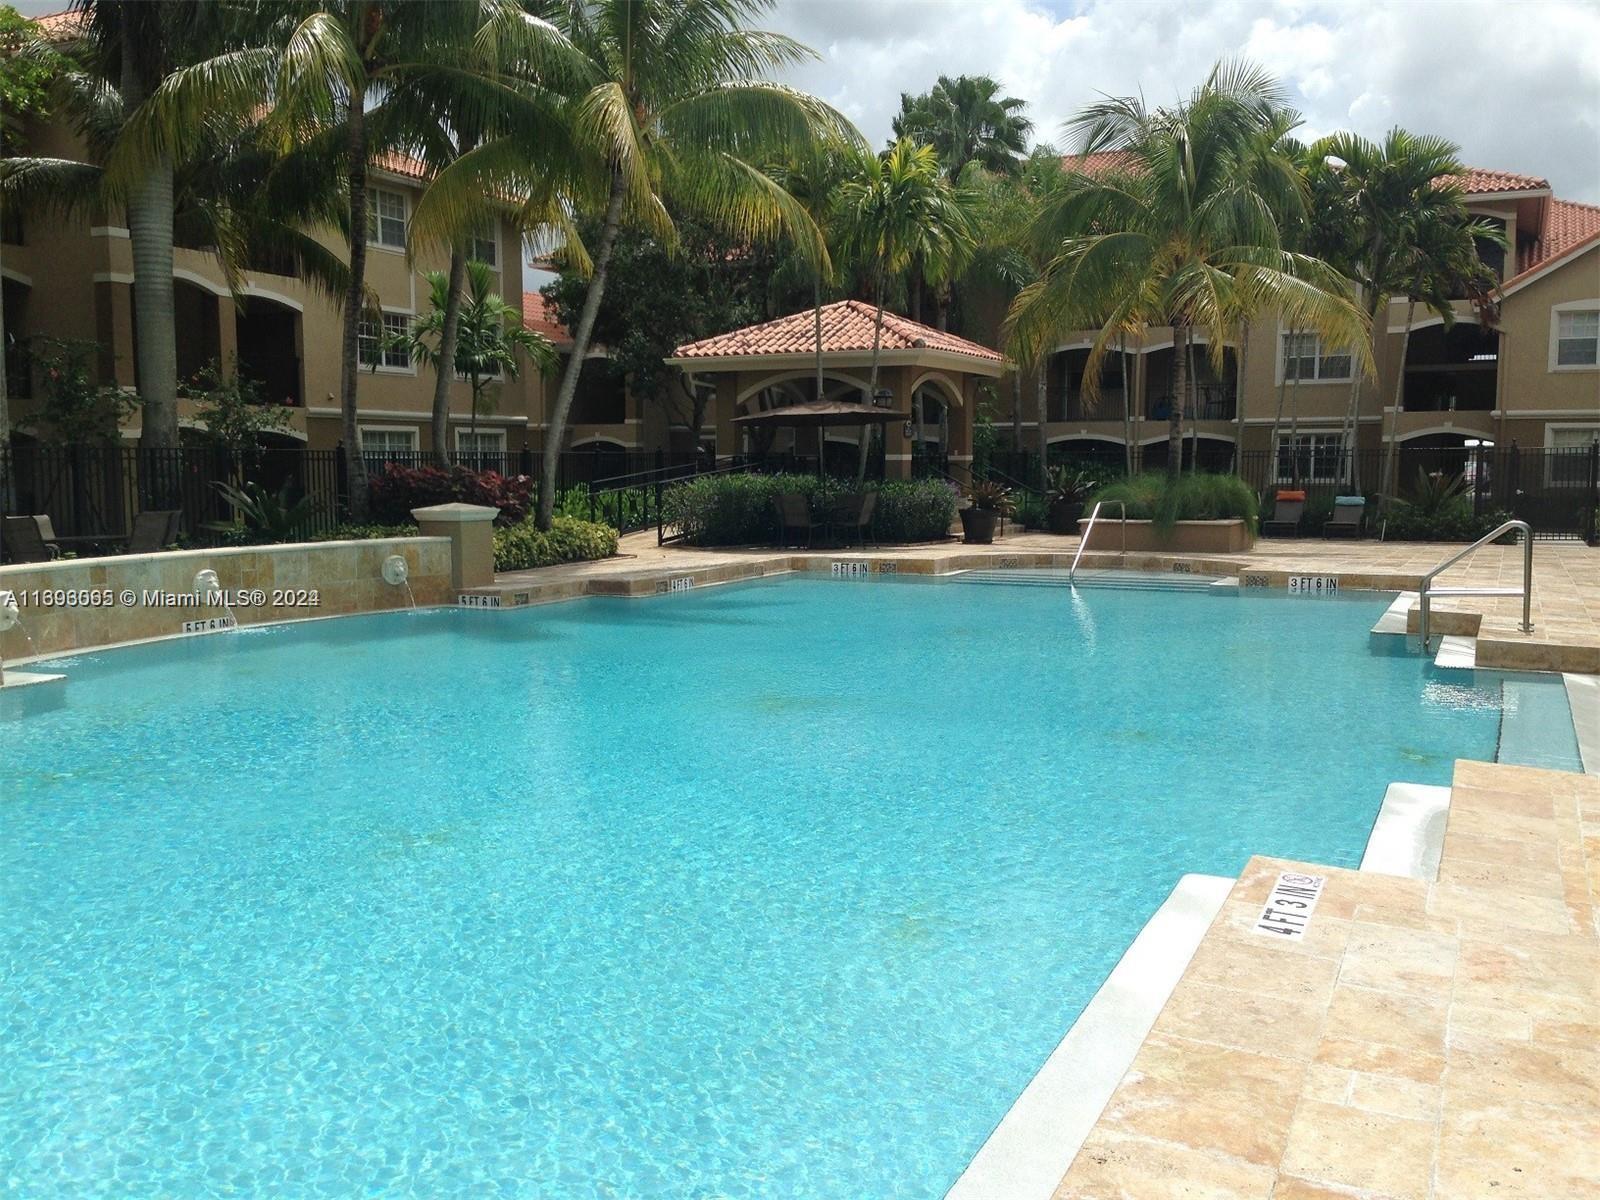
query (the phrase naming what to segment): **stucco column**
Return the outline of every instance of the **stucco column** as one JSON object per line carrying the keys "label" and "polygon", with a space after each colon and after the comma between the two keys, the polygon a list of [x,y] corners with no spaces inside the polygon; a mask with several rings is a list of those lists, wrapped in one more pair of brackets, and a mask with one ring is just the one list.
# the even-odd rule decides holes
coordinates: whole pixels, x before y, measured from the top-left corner
{"label": "stucco column", "polygon": [[237,363],[237,326],[236,307],[232,297],[223,296],[216,299],[218,319],[218,366],[224,377],[231,377],[235,374]]}
{"label": "stucco column", "polygon": [[457,502],[413,509],[412,516],[417,521],[421,536],[447,536],[451,542],[452,586],[457,590],[490,586],[494,580],[493,522],[499,514],[497,508]]}
{"label": "stucco column", "polygon": [[962,404],[947,406],[949,435],[949,441],[946,448],[949,461],[949,474],[965,483],[970,483],[973,451],[973,428],[975,411],[978,401],[978,384],[974,378],[961,379],[962,393]]}
{"label": "stucco column", "polygon": [[[886,479],[908,479],[911,474],[912,442],[904,434],[904,419],[886,422],[883,427],[885,457],[884,472]],[[879,387],[888,389],[891,394],[886,406],[895,411],[912,412],[910,387],[911,375],[909,368],[897,367],[879,370]],[[869,394],[866,398],[869,403],[876,403]]]}
{"label": "stucco column", "polygon": [[734,425],[739,376],[733,372],[722,372],[715,375],[715,396],[713,400],[712,425],[715,432],[715,454],[720,458],[734,455],[739,452],[738,427]]}

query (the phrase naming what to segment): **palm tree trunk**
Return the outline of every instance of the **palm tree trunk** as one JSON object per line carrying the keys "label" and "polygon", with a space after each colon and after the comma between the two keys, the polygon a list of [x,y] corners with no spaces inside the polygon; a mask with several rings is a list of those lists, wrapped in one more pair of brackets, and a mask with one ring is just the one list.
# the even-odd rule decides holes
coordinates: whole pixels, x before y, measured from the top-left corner
{"label": "palm tree trunk", "polygon": [[1182,443],[1183,434],[1182,425],[1184,401],[1187,385],[1186,327],[1177,321],[1173,323],[1173,393],[1169,407],[1168,458],[1167,470],[1170,478],[1176,478],[1181,471]]}
{"label": "palm tree trunk", "polygon": [[1290,436],[1291,444],[1291,482],[1297,488],[1300,484],[1298,446],[1298,433],[1300,412],[1299,397],[1302,378],[1302,373],[1297,366],[1297,370],[1290,398],[1291,420]]}
{"label": "palm tree trunk", "polygon": [[133,292],[136,317],[136,345],[141,403],[141,448],[153,450],[174,449],[178,444],[176,404],[177,371],[173,271],[173,178],[171,164],[163,163],[150,169],[132,188],[127,198],[127,215],[134,272]]}
{"label": "palm tree trunk", "polygon": [[594,260],[594,267],[577,327],[574,331],[572,349],[552,411],[548,414],[545,439],[537,521],[538,529],[548,530],[551,524],[560,449],[583,361],[589,345],[604,289],[609,262],[619,228],[625,192],[625,183],[621,170],[613,168],[610,195]]}
{"label": "palm tree trunk", "polygon": [[[1269,486],[1277,481],[1278,439],[1284,411],[1289,377],[1289,355],[1286,348],[1283,358],[1282,374],[1278,386],[1277,405],[1268,443],[1268,472],[1265,482]],[[1296,335],[1292,327],[1287,333],[1286,347],[1294,347]]]}
{"label": "palm tree trunk", "polygon": [[357,523],[366,519],[369,502],[366,465],[362,451],[358,419],[359,329],[366,303],[364,274],[366,260],[368,219],[367,176],[367,151],[365,133],[365,88],[355,90],[348,100],[346,158],[350,212],[349,247],[349,282],[344,306],[341,354],[341,409],[343,452],[346,469],[350,518]]}
{"label": "palm tree trunk", "polygon": [[14,504],[11,474],[11,420],[9,410],[9,402],[6,349],[7,345],[3,296],[0,294],[0,511],[11,512]]}
{"label": "palm tree trunk", "polygon": [[1013,451],[1019,455],[1023,452],[1022,439],[1022,428],[1021,405],[1022,401],[1020,368],[1014,366],[1012,371],[1013,389],[1012,430],[1013,435],[1012,446]]}
{"label": "palm tree trunk", "polygon": [[1386,507],[1388,498],[1395,486],[1394,473],[1396,450],[1395,436],[1397,431],[1398,415],[1403,400],[1404,374],[1408,352],[1410,332],[1416,306],[1416,299],[1412,296],[1409,300],[1397,367],[1394,399],[1385,434],[1382,472],[1379,501],[1380,509]]}
{"label": "palm tree trunk", "polygon": [[[868,403],[875,404],[881,352],[881,337],[884,313],[884,271],[880,264],[877,274],[875,290],[877,302],[875,318],[872,354],[869,376]],[[856,485],[859,490],[864,484],[871,439],[871,426],[863,425],[858,446],[858,459]]]}
{"label": "palm tree trunk", "polygon": [[1036,477],[1038,486],[1042,492],[1048,485],[1048,431],[1047,427],[1048,407],[1048,365],[1049,361],[1048,356],[1039,363],[1036,379],[1036,416],[1039,462]]}
{"label": "palm tree trunk", "polygon": [[1242,398],[1249,347],[1249,325],[1247,321],[1242,328],[1240,351],[1236,361],[1234,397],[1235,409],[1235,439],[1234,474],[1241,477],[1243,473],[1244,427],[1244,409]]}
{"label": "palm tree trunk", "polygon": [[[1352,360],[1352,379],[1349,402],[1345,419],[1342,428],[1345,470],[1340,473],[1347,480],[1352,492],[1359,491],[1360,483],[1357,454],[1361,384],[1361,376]],[[1374,294],[1368,308],[1369,323],[1372,330],[1373,349],[1376,353],[1379,331],[1376,323],[1380,309],[1386,314],[1388,307],[1387,298]]]}
{"label": "palm tree trunk", "polygon": [[[822,317],[822,282],[820,270],[813,277],[815,364],[815,388],[817,401],[822,401],[825,386]],[[817,440],[817,474],[820,480],[825,475],[825,438],[823,428],[819,424]],[[695,444],[698,448],[698,437]]]}
{"label": "palm tree trunk", "polygon": [[[454,362],[459,329],[462,288],[466,270],[466,256],[460,248],[452,249],[449,270],[447,299],[440,333],[439,354],[432,409],[433,460],[438,467],[448,470],[450,466],[448,450],[448,420],[450,388],[455,376]],[[474,423],[475,419],[476,399],[474,395]]]}
{"label": "palm tree trunk", "polygon": [[922,317],[923,279],[920,264],[914,264],[911,270],[908,289],[909,313],[912,320],[920,322]]}
{"label": "palm tree trunk", "polygon": [[1126,334],[1119,336],[1119,354],[1121,362],[1122,380],[1122,388],[1124,396],[1123,411],[1125,472],[1131,477],[1134,469],[1133,442],[1132,381],[1129,370],[1129,357],[1126,350]]}

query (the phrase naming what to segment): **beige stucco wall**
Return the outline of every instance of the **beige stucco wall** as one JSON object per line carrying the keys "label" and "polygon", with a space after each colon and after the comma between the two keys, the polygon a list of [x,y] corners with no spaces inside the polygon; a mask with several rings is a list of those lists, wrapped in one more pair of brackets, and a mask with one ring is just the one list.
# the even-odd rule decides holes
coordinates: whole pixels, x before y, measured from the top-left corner
{"label": "beige stucco wall", "polygon": [[[184,622],[225,615],[219,606],[167,607],[143,603],[145,591],[193,594],[195,573],[212,568],[225,592],[256,589],[266,592],[267,604],[234,606],[240,625],[404,608],[410,603],[404,588],[385,584],[380,573],[384,558],[399,553],[407,562],[412,596],[418,606],[447,603],[452,597],[449,539],[419,537],[168,552],[0,567],[0,589],[16,593],[22,613],[23,626],[0,635],[0,656],[9,662],[21,657],[180,634]],[[109,594],[113,603],[44,603],[39,592]],[[125,590],[134,593],[135,603],[123,603]]]}
{"label": "beige stucco wall", "polygon": [[[1529,414],[1543,421],[1577,421],[1600,422],[1600,366],[1551,368],[1551,343],[1556,306],[1581,301],[1600,303],[1600,246],[1596,246],[1546,275],[1538,277],[1506,298],[1501,308],[1500,408],[1508,427],[1526,428],[1526,421],[1518,422],[1518,414]],[[1530,444],[1543,445],[1543,435]]]}

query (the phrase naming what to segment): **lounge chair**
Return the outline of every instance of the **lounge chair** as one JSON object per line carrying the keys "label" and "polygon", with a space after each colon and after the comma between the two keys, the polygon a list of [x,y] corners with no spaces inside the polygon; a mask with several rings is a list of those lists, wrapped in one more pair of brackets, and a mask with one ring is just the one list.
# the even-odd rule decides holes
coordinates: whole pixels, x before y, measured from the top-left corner
{"label": "lounge chair", "polygon": [[133,554],[153,553],[164,549],[178,539],[182,510],[148,510],[135,515],[126,553]]}
{"label": "lounge chair", "polygon": [[790,538],[791,531],[803,531],[806,548],[812,547],[815,528],[807,496],[799,493],[782,493],[773,498],[780,525],[780,539],[783,545],[798,545],[800,537]]}
{"label": "lounge chair", "polygon": [[1273,515],[1260,523],[1262,535],[1297,536],[1306,506],[1306,493],[1302,490],[1279,490],[1276,494]]}
{"label": "lounge chair", "polygon": [[853,531],[859,544],[864,544],[869,538],[877,497],[875,492],[864,492],[842,498],[830,514],[830,524],[836,531]]}
{"label": "lounge chair", "polygon": [[1365,500],[1363,496],[1336,496],[1334,502],[1334,506],[1331,517],[1325,525],[1323,531],[1325,537],[1336,537],[1340,536],[1357,537],[1362,535]]}
{"label": "lounge chair", "polygon": [[3,541],[6,558],[13,563],[30,563],[47,562],[59,557],[59,546],[45,537],[43,530],[48,527],[49,517],[21,516],[5,516],[0,527],[0,541]]}

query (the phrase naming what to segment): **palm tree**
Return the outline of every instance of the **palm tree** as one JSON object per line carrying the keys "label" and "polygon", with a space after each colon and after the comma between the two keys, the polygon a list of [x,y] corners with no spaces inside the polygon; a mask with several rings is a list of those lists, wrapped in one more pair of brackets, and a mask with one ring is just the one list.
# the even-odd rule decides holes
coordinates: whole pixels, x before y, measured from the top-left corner
{"label": "palm tree", "polygon": [[1043,277],[1020,294],[1008,318],[1013,342],[1025,357],[1035,354],[1061,329],[1098,328],[1085,367],[1085,391],[1098,389],[1101,362],[1123,336],[1134,336],[1152,324],[1173,328],[1174,395],[1168,433],[1168,470],[1175,475],[1182,463],[1182,424],[1190,386],[1186,349],[1196,328],[1211,330],[1207,349],[1217,372],[1223,370],[1223,336],[1245,312],[1276,310],[1292,325],[1318,331],[1333,340],[1364,345],[1366,328],[1343,276],[1318,260],[1284,248],[1273,205],[1261,190],[1264,171],[1280,175],[1286,194],[1297,188],[1290,163],[1262,153],[1261,140],[1284,108],[1282,87],[1255,67],[1225,62],[1182,104],[1150,111],[1137,96],[1092,105],[1070,123],[1085,153],[1108,149],[1127,151],[1124,164],[1094,178],[1076,173],[1039,213],[1035,234],[1052,253]]}
{"label": "palm tree", "polygon": [[[956,199],[955,191],[941,174],[934,149],[901,138],[884,155],[863,157],[858,175],[845,181],[839,188],[839,215],[845,242],[868,273],[876,309],[868,394],[876,395],[886,290],[889,280],[906,272],[913,262],[921,262],[930,274],[942,274],[969,256],[974,240],[968,216]],[[871,436],[864,426],[858,461],[858,483],[864,478]]]}
{"label": "palm tree", "polygon": [[[554,6],[554,19],[583,57],[583,78],[572,90],[569,129],[587,169],[570,168],[559,184],[579,207],[600,210],[589,288],[573,334],[573,347],[546,423],[538,523],[548,529],[553,509],[555,475],[578,378],[592,335],[618,230],[626,223],[648,231],[668,246],[675,242],[674,212],[740,241],[790,240],[824,254],[821,235],[801,205],[754,164],[780,162],[824,137],[855,145],[861,139],[846,119],[813,97],[769,81],[768,74],[813,55],[788,37],[747,27],[749,17],[771,6],[763,0],[568,0]],[[542,132],[517,129],[485,143],[436,179],[431,206],[441,214],[483,188],[485,178],[529,193],[548,194],[552,186],[550,151]],[[416,213],[419,223],[435,222],[426,200]],[[580,264],[589,257],[585,246],[570,249]]]}
{"label": "palm tree", "polygon": [[[446,386],[456,377],[466,378],[471,388],[470,430],[475,439],[482,390],[497,380],[517,378],[521,369],[520,351],[542,375],[553,372],[558,357],[548,339],[524,327],[519,307],[508,304],[495,289],[496,275],[488,263],[467,259],[463,269],[464,287],[454,286],[451,272],[432,271],[425,274],[430,288],[430,308],[396,343],[410,352],[414,362],[427,362]],[[445,437],[436,431],[437,440]]]}
{"label": "palm tree", "polygon": [[955,78],[941,75],[932,90],[916,97],[901,93],[901,110],[892,123],[895,139],[907,139],[932,146],[952,183],[961,178],[968,163],[977,162],[986,169],[1003,174],[1017,174],[1027,152],[1027,139],[1034,125],[1023,114],[1027,102],[1014,97],[1000,97],[1000,84],[991,77],[962,75]]}
{"label": "palm tree", "polygon": [[[1342,215],[1353,241],[1350,268],[1361,289],[1372,344],[1385,324],[1377,319],[1387,311],[1391,296],[1404,294],[1418,276],[1419,230],[1437,222],[1465,219],[1461,188],[1449,185],[1463,170],[1454,144],[1440,137],[1413,134],[1395,127],[1380,144],[1353,134],[1336,134],[1319,142],[1311,149],[1314,156],[1338,161],[1335,172]],[[1359,416],[1361,376],[1354,376],[1342,429],[1344,445],[1353,451]],[[1361,486],[1354,453],[1347,455],[1346,477],[1351,487]]]}
{"label": "palm tree", "polygon": [[1411,329],[1419,302],[1440,317],[1446,331],[1453,327],[1456,317],[1452,300],[1459,295],[1469,299],[1485,326],[1492,325],[1496,276],[1479,255],[1480,242],[1507,246],[1503,232],[1491,222],[1469,219],[1465,212],[1459,181],[1452,179],[1435,187],[1434,192],[1455,193],[1455,204],[1426,205],[1417,210],[1406,236],[1406,262],[1402,265],[1403,281],[1400,290],[1408,298],[1395,379],[1395,389],[1385,436],[1380,501],[1386,504],[1395,486],[1394,472],[1396,456],[1395,431],[1404,397],[1404,381]]}
{"label": "palm tree", "polygon": [[[453,107],[441,116],[475,127],[504,105],[516,103],[524,120],[532,98],[520,82],[545,72],[564,81],[576,69],[570,44],[553,26],[526,13],[514,0],[473,0],[451,4],[410,3],[405,0],[300,0],[245,9],[248,18],[234,36],[238,47],[173,73],[156,89],[132,131],[126,161],[136,164],[156,160],[192,142],[200,113],[249,112],[270,105],[267,124],[285,147],[309,136],[336,144],[346,206],[342,222],[348,243],[348,282],[343,301],[340,405],[351,517],[363,518],[368,500],[357,413],[360,323],[368,304],[365,274],[369,213],[368,170],[376,155],[426,144],[438,121],[418,122],[418,110],[446,89]],[[457,206],[447,227],[460,229],[463,207],[482,212],[487,202],[480,194],[471,205]],[[508,61],[515,73],[503,76]]]}

